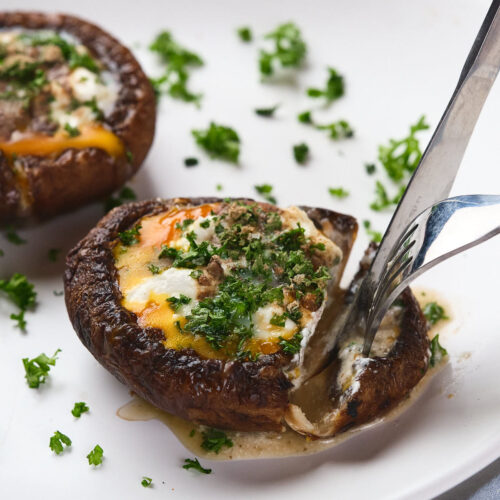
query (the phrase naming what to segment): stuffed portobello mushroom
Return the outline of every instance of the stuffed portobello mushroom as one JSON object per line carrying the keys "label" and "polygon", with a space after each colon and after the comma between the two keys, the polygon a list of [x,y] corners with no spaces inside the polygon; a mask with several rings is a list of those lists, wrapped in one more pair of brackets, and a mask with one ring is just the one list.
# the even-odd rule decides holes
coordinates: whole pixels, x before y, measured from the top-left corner
{"label": "stuffed portobello mushroom", "polygon": [[[338,286],[357,231],[354,218],[323,209],[294,206],[284,209],[250,200],[224,200],[213,198],[144,201],[115,208],[68,254],[65,278],[65,297],[70,318],[79,338],[98,361],[134,392],[161,409],[197,423],[219,428],[246,431],[280,431],[286,423],[299,433],[320,437],[330,436],[380,415],[402,400],[425,373],[428,363],[427,327],[420,310],[410,291],[406,291],[385,327],[384,345],[375,344],[372,358],[362,358],[359,339],[343,339],[339,347],[327,346],[329,318],[338,316],[349,296]],[[316,349],[312,366],[303,364],[306,349]]]}
{"label": "stuffed portobello mushroom", "polygon": [[94,25],[72,16],[59,14],[55,15],[30,12],[0,13],[0,224],[20,219],[48,217],[80,206],[90,201],[107,195],[120,186],[140,167],[152,143],[155,125],[155,99],[151,84],[131,52],[110,35]]}

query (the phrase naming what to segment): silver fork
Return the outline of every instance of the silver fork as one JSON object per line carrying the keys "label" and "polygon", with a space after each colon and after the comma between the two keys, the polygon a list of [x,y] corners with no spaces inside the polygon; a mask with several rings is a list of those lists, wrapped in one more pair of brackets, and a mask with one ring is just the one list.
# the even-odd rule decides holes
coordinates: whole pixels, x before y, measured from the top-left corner
{"label": "silver fork", "polygon": [[[345,322],[333,332],[333,337],[341,336],[355,328],[359,328],[365,331],[363,354],[368,357],[377,328],[388,308],[401,290],[416,277],[438,263],[497,234],[499,230],[498,196],[467,196],[444,200],[449,194],[468,143],[484,103],[500,68],[500,0],[493,0],[463,68],[457,86],[401,201],[391,221],[369,270],[358,290],[347,314]],[[483,233],[468,232],[477,229],[468,222],[459,230],[463,232],[456,242],[447,235],[452,222],[464,217],[466,213],[474,214],[472,225],[486,217],[488,224]]]}

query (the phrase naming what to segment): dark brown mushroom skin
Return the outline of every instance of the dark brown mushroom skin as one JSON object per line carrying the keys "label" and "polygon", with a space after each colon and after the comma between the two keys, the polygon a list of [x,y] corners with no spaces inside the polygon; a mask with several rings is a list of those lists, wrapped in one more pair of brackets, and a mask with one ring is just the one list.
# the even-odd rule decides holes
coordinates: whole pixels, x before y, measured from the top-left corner
{"label": "dark brown mushroom skin", "polygon": [[[426,373],[429,367],[430,353],[430,344],[428,334],[428,324],[418,303],[410,288],[406,288],[398,299],[403,306],[403,310],[400,326],[400,334],[387,356],[371,358],[359,379],[359,391],[344,400],[339,410],[339,414],[336,420],[338,432],[363,424],[383,415],[405,399]],[[368,270],[376,250],[376,244],[372,243],[360,264],[360,268],[354,279],[346,296],[346,300],[351,300],[358,285]]]}
{"label": "dark brown mushroom skin", "polygon": [[[135,315],[121,306],[122,295],[119,288],[112,250],[112,245],[118,234],[138,221],[142,217],[166,211],[175,204],[188,207],[223,201],[216,198],[198,198],[194,199],[154,200],[130,204],[113,209],[68,255],[65,276],[65,300],[72,324],[83,343],[102,365],[137,394],[161,409],[195,422],[218,428],[248,431],[278,431],[282,429],[284,413],[288,404],[288,394],[291,384],[283,371],[290,361],[290,357],[281,353],[261,356],[256,362],[228,361],[201,358],[195,351],[166,349],[163,344],[164,334],[160,329],[139,327]],[[347,255],[353,242],[352,234],[357,227],[353,218],[325,210],[317,213],[306,207],[309,216],[319,227],[326,222],[345,233],[339,234],[339,243]],[[347,232],[351,232],[351,240],[347,236]]]}
{"label": "dark brown mushroom skin", "polygon": [[[4,155],[0,151],[0,224],[25,218],[41,219],[74,209],[93,200],[104,197],[125,183],[141,166],[154,138],[156,107],[154,92],[147,77],[130,51],[110,35],[95,25],[71,15],[30,12],[2,12],[0,16],[0,29],[20,27],[33,30],[46,29],[69,33],[89,49],[92,55],[104,63],[117,77],[120,83],[120,91],[114,110],[104,122],[122,141],[128,154],[116,159],[98,148],[68,149],[56,156],[25,156],[17,158],[22,162],[23,175],[21,180],[12,171]],[[29,204],[21,203],[22,198]]]}

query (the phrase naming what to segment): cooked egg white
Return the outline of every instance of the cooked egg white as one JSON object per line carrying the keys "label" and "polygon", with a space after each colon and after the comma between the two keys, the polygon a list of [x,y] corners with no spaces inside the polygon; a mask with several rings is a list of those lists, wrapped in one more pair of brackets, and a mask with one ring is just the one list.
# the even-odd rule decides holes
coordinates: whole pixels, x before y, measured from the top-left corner
{"label": "cooked egg white", "polygon": [[153,275],[144,279],[137,285],[124,292],[125,301],[124,305],[134,312],[140,312],[150,303],[155,296],[178,297],[181,293],[191,299],[190,303],[182,307],[182,312],[187,314],[192,307],[197,298],[198,288],[197,281],[190,276],[191,270],[187,269],[169,268],[159,274]]}

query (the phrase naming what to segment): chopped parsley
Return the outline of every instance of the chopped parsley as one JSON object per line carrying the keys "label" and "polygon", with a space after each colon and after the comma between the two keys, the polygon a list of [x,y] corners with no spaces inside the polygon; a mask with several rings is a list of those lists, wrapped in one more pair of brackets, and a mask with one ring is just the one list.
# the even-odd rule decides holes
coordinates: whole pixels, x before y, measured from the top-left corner
{"label": "chopped parsley", "polygon": [[291,67],[299,67],[306,56],[307,47],[301,35],[300,29],[294,23],[290,22],[279,26],[274,31],[267,34],[265,38],[274,42],[274,47],[272,51],[260,50],[259,67],[262,76],[266,77],[274,75],[276,62],[284,68]]}
{"label": "chopped parsley", "polygon": [[387,146],[381,145],[379,148],[378,158],[390,178],[396,182],[403,180],[406,173],[412,174],[418,165],[422,156],[422,152],[420,148],[419,141],[416,137],[417,132],[429,129],[429,126],[425,121],[425,116],[421,116],[415,125],[410,126],[410,132],[408,136],[400,140],[390,139]]}
{"label": "chopped parsley", "polygon": [[432,368],[443,359],[448,354],[446,350],[440,345],[439,340],[439,334],[436,334],[431,341],[430,346],[431,353],[430,364]]}
{"label": "chopped parsley", "polygon": [[257,193],[261,195],[265,200],[272,204],[277,204],[277,200],[276,199],[272,194],[273,187],[271,185],[267,184],[264,184],[260,185],[255,185],[254,187]]}
{"label": "chopped parsley", "polygon": [[50,372],[51,366],[55,366],[57,358],[57,354],[62,351],[58,348],[53,356],[49,357],[43,353],[33,359],[23,358],[22,360],[25,370],[25,376],[27,383],[30,388],[39,388],[40,384],[44,384]]}
{"label": "chopped parsley", "polygon": [[240,150],[240,139],[235,130],[229,127],[215,124],[214,122],[211,122],[209,128],[205,130],[192,130],[192,134],[197,144],[207,152],[211,158],[225,160],[229,162],[237,164],[238,162]]}
{"label": "chopped parsley", "polygon": [[199,160],[197,158],[191,157],[185,158],[184,163],[184,165],[187,167],[191,167],[196,166],[199,164]]}
{"label": "chopped parsley", "polygon": [[178,298],[173,296],[166,299],[169,304],[171,309],[175,312],[177,312],[183,305],[187,305],[191,302],[191,298],[188,297],[183,294],[180,294]]}
{"label": "chopped parsley", "polygon": [[69,137],[76,137],[80,135],[82,135],[81,134],[80,130],[76,127],[72,127],[69,123],[66,123],[64,126],[64,130],[68,133]]}
{"label": "chopped parsley", "polygon": [[62,446],[70,447],[72,443],[71,439],[66,435],[59,431],[55,431],[54,435],[50,438],[49,445],[50,449],[58,455],[66,449]]}
{"label": "chopped parsley", "polygon": [[297,163],[303,165],[306,163],[309,157],[309,149],[308,145],[304,143],[303,143],[298,144],[293,146],[293,151],[294,157]]}
{"label": "chopped parsley", "polygon": [[255,109],[255,113],[259,116],[266,117],[270,117],[274,116],[275,111],[279,108],[279,104],[275,105],[276,106],[265,108],[259,108]]}
{"label": "chopped parsley", "polygon": [[243,26],[237,29],[237,33],[241,41],[246,42],[251,42],[253,38],[253,35],[251,29],[247,26]]}
{"label": "chopped parsley", "polygon": [[301,342],[303,338],[302,334],[299,332],[294,335],[289,341],[281,337],[278,338],[280,339],[279,344],[284,353],[293,355],[299,352],[301,347]]}
{"label": "chopped parsley", "polygon": [[89,409],[88,405],[84,402],[75,402],[73,409],[71,411],[72,415],[76,418],[80,418],[82,413],[88,412],[90,410]]}
{"label": "chopped parsley", "polygon": [[188,219],[190,218],[182,220],[182,223],[176,223],[176,228],[184,231],[185,230],[192,224],[194,223],[194,219]]}
{"label": "chopped parsley", "polygon": [[45,33],[28,34],[26,33],[22,35],[23,39],[29,42],[34,46],[47,45],[54,45],[59,47],[64,58],[68,63],[71,70],[77,67],[83,67],[95,73],[99,73],[99,67],[95,60],[90,56],[88,52],[81,52],[75,45],[70,43],[56,33]]}
{"label": "chopped parsley", "polygon": [[142,227],[141,225],[138,225],[133,228],[124,231],[119,233],[118,237],[124,246],[130,246],[139,242],[140,231]]}
{"label": "chopped parsley", "polygon": [[187,470],[192,469],[204,474],[210,474],[212,471],[212,469],[203,468],[196,457],[194,460],[188,458],[184,460],[185,464],[182,467]]}
{"label": "chopped parsley", "polygon": [[436,302],[429,302],[424,307],[423,312],[426,318],[431,325],[434,325],[441,320],[450,319],[446,315],[444,308]]}
{"label": "chopped parsley", "polygon": [[142,478],[141,485],[146,488],[148,487],[152,487],[152,478],[151,478],[144,476]]}
{"label": "chopped parsley", "polygon": [[190,273],[190,277],[197,280],[198,279],[203,275],[203,271],[199,270],[195,270]]}
{"label": "chopped parsley", "polygon": [[363,220],[363,225],[369,237],[371,237],[372,241],[379,243],[382,241],[382,233],[374,230],[371,227],[371,222],[368,220]]}
{"label": "chopped parsley", "polygon": [[373,163],[366,163],[365,166],[366,171],[368,175],[373,175],[376,171],[376,165]]}
{"label": "chopped parsley", "polygon": [[151,80],[156,95],[167,94],[174,98],[199,105],[202,95],[193,93],[188,88],[188,84],[190,76],[190,70],[195,67],[199,67],[203,65],[203,61],[200,56],[178,44],[173,38],[172,34],[167,31],[162,31],[155,39],[149,47],[151,51],[157,53],[160,59],[166,66],[164,73],[161,77]]}
{"label": "chopped parsley", "polygon": [[[194,267],[206,265],[214,255],[222,259],[244,259],[245,263],[233,267],[219,285],[215,295],[203,298],[194,306],[186,317],[185,331],[197,336],[202,336],[214,350],[224,349],[227,354],[242,359],[256,359],[248,350],[248,343],[254,334],[253,315],[259,308],[271,303],[283,304],[285,287],[299,300],[307,294],[320,305],[324,298],[324,291],[330,275],[326,267],[312,265],[311,256],[325,247],[311,242],[300,225],[295,228],[280,232],[282,225],[278,212],[266,212],[258,205],[233,202],[225,214],[214,217],[213,222],[218,242],[215,246],[205,241],[198,245],[193,239],[188,252],[166,247],[162,250],[163,257],[171,258],[173,267]],[[301,316],[300,310],[291,309],[285,315],[298,323]],[[226,222],[225,216],[232,218]]]}
{"label": "chopped parsley", "polygon": [[305,111],[296,116],[298,120],[301,123],[308,124],[312,124],[313,122],[311,111]]}
{"label": "chopped parsley", "polygon": [[340,120],[333,123],[321,125],[316,125],[317,130],[325,130],[329,131],[329,135],[331,139],[336,140],[347,138],[350,138],[354,136],[354,131],[350,124],[345,120]]}
{"label": "chopped parsley", "polygon": [[61,249],[53,248],[52,248],[48,250],[48,259],[52,262],[57,262],[59,254],[61,253]]}
{"label": "chopped parsley", "polygon": [[129,163],[133,163],[134,157],[132,152],[128,150],[125,153],[127,159]]}
{"label": "chopped parsley", "polygon": [[97,466],[101,464],[102,464],[103,458],[103,449],[98,445],[96,445],[89,453],[86,458],[88,459],[89,466],[90,465],[92,465]]}
{"label": "chopped parsley", "polygon": [[341,199],[345,198],[345,197],[349,196],[349,191],[348,191],[341,187],[334,188],[330,187],[328,190],[329,194],[333,197],[335,197]]}
{"label": "chopped parsley", "polygon": [[332,68],[328,68],[329,75],[324,89],[314,88],[308,88],[307,93],[308,96],[314,98],[319,98],[324,97],[329,103],[337,99],[338,99],[344,95],[344,79],[336,70]]}
{"label": "chopped parsley", "polygon": [[375,189],[376,199],[370,204],[370,208],[375,211],[381,211],[387,208],[398,204],[402,197],[405,191],[406,186],[401,186],[399,192],[393,197],[389,197],[386,189],[382,183],[377,180]]}
{"label": "chopped parsley", "polygon": [[7,296],[19,309],[19,313],[10,315],[11,319],[17,322],[17,326],[24,331],[26,327],[26,322],[24,318],[25,313],[27,310],[35,305],[37,293],[34,290],[34,285],[28,281],[25,275],[16,272],[9,280],[0,280],[0,291],[4,292]]}
{"label": "chopped parsley", "polygon": [[155,265],[151,263],[151,264],[148,265],[148,269],[151,273],[155,275],[160,273],[161,272],[161,268],[160,267]]}
{"label": "chopped parsley", "polygon": [[106,213],[110,211],[110,210],[127,202],[136,200],[137,198],[136,194],[130,186],[125,186],[118,192],[117,196],[111,196],[106,199],[104,208]]}
{"label": "chopped parsley", "polygon": [[215,452],[217,455],[223,447],[233,447],[233,443],[232,440],[228,438],[225,432],[216,429],[208,428],[207,430],[202,432],[202,436],[203,440],[201,446],[204,450]]}
{"label": "chopped parsley", "polygon": [[11,243],[15,245],[20,245],[25,244],[28,242],[27,241],[20,237],[13,226],[7,226],[5,236],[7,240]]}
{"label": "chopped parsley", "polygon": [[218,191],[222,191],[223,189],[223,185],[221,184],[217,184],[216,186],[216,190]]}

